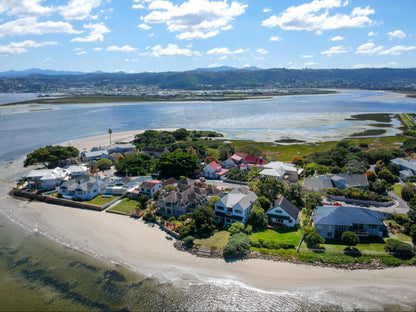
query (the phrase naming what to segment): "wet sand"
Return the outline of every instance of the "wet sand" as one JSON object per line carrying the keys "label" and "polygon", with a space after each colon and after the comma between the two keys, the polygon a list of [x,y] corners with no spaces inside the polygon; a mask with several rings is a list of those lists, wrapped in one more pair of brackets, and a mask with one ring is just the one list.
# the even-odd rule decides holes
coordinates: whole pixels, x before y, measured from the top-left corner
{"label": "wet sand", "polygon": [[[166,234],[156,226],[152,226],[142,221],[119,215],[51,205],[45,203],[21,201],[12,198],[6,194],[13,185],[13,177],[18,177],[24,169],[21,164],[23,159],[5,165],[0,168],[1,183],[0,188],[0,208],[16,222],[28,229],[45,235],[67,246],[105,260],[120,263],[138,272],[169,281],[184,284],[195,283],[199,281],[216,281],[220,283],[236,282],[267,291],[291,291],[310,290],[319,291],[323,289],[339,290],[354,289],[382,288],[387,296],[393,292],[410,293],[414,299],[416,293],[414,288],[416,277],[416,267],[403,267],[372,271],[362,270],[349,271],[280,262],[253,259],[228,263],[221,259],[199,258],[175,249],[172,241],[166,239]],[[99,137],[70,142],[70,144],[82,149],[105,144],[108,139],[108,134]],[[114,142],[122,140],[128,141],[139,131],[130,131],[111,135]]]}

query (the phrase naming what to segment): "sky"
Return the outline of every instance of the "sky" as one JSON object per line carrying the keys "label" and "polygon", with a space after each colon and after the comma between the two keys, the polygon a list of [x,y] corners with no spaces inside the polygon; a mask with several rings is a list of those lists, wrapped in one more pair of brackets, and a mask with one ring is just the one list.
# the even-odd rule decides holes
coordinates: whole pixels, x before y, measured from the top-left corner
{"label": "sky", "polygon": [[35,68],[89,72],[97,71],[114,72],[148,72],[181,71],[220,66],[229,66],[239,68],[254,66],[260,68],[346,68],[381,67],[404,68],[416,67],[416,0],[203,0],[0,0],[0,71]]}

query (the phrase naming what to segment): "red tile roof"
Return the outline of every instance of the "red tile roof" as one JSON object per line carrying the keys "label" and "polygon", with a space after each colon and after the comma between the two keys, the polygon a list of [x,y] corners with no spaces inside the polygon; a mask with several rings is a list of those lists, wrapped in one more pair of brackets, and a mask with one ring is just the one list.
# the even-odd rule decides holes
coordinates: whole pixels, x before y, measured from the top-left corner
{"label": "red tile roof", "polygon": [[154,180],[152,181],[148,181],[144,182],[139,186],[142,188],[151,189],[157,184],[162,183],[158,180]]}
{"label": "red tile roof", "polygon": [[212,161],[212,162],[208,164],[214,171],[217,171],[219,168],[221,171],[222,167],[214,161]]}
{"label": "red tile roof", "polygon": [[253,156],[248,155],[244,157],[244,162],[248,164],[262,165],[266,163],[266,161],[262,158],[260,156],[260,158]]}

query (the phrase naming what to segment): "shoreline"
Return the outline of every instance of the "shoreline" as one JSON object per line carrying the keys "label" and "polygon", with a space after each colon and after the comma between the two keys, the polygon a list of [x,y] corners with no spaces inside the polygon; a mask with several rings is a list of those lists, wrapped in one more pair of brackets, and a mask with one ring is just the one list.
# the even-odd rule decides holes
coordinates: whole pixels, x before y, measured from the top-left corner
{"label": "shoreline", "polygon": [[[170,282],[176,281],[188,285],[193,283],[215,281],[219,283],[226,281],[233,283],[239,283],[265,291],[282,291],[315,290],[350,287],[375,287],[383,285],[390,289],[401,288],[414,292],[414,281],[416,277],[416,267],[402,267],[379,270],[355,270],[351,271],[308,265],[258,259],[249,259],[241,261],[227,262],[223,259],[200,258],[178,250],[174,246],[173,241],[166,239],[166,233],[156,226],[152,227],[142,221],[117,215],[52,205],[44,203],[19,201],[7,195],[8,191],[12,186],[9,177],[17,177],[24,170],[21,158],[0,167],[0,171],[3,183],[0,188],[1,204],[4,211],[11,214],[13,218],[33,232],[37,232],[63,245],[106,261],[119,263],[133,271]],[[109,134],[66,142],[76,147],[85,148],[107,143]],[[129,131],[111,134],[114,141],[131,139],[139,131]]]}

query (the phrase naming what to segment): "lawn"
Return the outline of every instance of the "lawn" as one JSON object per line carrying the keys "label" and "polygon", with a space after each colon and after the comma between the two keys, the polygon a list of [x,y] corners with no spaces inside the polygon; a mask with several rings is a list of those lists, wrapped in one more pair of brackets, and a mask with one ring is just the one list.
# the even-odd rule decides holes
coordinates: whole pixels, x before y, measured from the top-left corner
{"label": "lawn", "polygon": [[[362,253],[365,254],[365,253],[369,254],[374,253],[384,253],[385,251],[384,249],[385,243],[384,239],[376,238],[371,238],[373,239],[369,239],[368,243],[361,243],[353,247],[357,249]],[[348,245],[343,244],[341,241],[335,240],[326,239],[326,243],[321,246],[325,247],[325,250],[330,251],[336,251],[343,252],[345,248],[348,248]]]}
{"label": "lawn", "polygon": [[253,242],[257,242],[261,239],[264,241],[271,241],[275,242],[280,243],[292,244],[296,246],[299,244],[300,239],[302,235],[301,231],[297,229],[285,229],[279,230],[269,229],[265,229],[255,233],[250,236],[250,237]]}
{"label": "lawn", "polygon": [[219,231],[214,233],[215,234],[210,237],[205,239],[195,239],[194,244],[196,244],[200,245],[204,247],[216,249],[223,249],[227,243],[230,236],[230,233],[227,231]]}
{"label": "lawn", "polygon": [[89,201],[85,201],[85,203],[94,204],[92,205],[102,206],[110,202],[110,201],[114,200],[114,198],[113,196],[109,197],[103,197],[100,195],[96,196],[96,197]]}
{"label": "lawn", "polygon": [[393,187],[393,192],[400,197],[401,197],[401,194],[402,186],[399,182],[399,184],[394,184]]}
{"label": "lawn", "polygon": [[138,201],[127,198],[124,198],[120,203],[108,210],[113,211],[115,211],[125,213],[127,214],[133,211],[139,204],[139,202]]}

